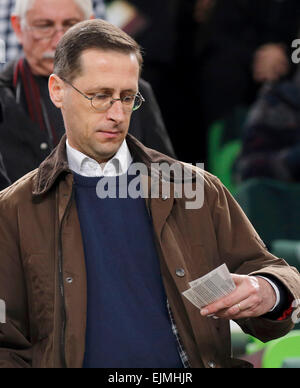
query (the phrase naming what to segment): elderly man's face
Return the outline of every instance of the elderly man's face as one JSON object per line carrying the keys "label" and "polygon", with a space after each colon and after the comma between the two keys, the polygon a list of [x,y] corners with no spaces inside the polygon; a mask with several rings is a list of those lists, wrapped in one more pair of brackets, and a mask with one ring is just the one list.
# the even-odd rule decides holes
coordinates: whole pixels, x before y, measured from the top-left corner
{"label": "elderly man's face", "polygon": [[[99,112],[92,108],[90,101],[56,76],[52,75],[49,82],[50,95],[55,105],[62,109],[68,141],[72,147],[89,156],[100,163],[104,163],[113,157],[120,147],[127,134],[131,116],[131,112],[125,109],[121,102],[117,100],[106,112]],[[114,99],[134,95],[138,92],[139,64],[135,54],[125,54],[113,51],[104,51],[97,49],[91,49],[83,52],[81,59],[81,73],[71,83],[88,97],[92,97],[97,94],[106,95]]]}
{"label": "elderly man's face", "polygon": [[37,75],[49,76],[53,71],[54,55],[57,44],[67,29],[79,22],[84,20],[84,13],[76,4],[73,0],[35,0],[33,7],[27,12],[25,24],[16,17],[11,19],[15,31],[22,45],[26,57],[34,74]]}

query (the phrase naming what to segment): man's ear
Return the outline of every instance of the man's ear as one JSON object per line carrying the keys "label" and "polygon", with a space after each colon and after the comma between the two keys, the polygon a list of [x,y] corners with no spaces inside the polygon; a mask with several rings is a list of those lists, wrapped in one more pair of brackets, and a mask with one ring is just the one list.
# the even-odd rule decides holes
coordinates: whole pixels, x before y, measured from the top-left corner
{"label": "man's ear", "polygon": [[21,26],[21,18],[16,15],[12,14],[11,17],[11,23],[14,31],[21,45],[23,42],[23,34]]}
{"label": "man's ear", "polygon": [[57,75],[53,74],[49,77],[49,80],[48,85],[50,97],[54,105],[58,108],[62,108],[64,95],[64,83]]}

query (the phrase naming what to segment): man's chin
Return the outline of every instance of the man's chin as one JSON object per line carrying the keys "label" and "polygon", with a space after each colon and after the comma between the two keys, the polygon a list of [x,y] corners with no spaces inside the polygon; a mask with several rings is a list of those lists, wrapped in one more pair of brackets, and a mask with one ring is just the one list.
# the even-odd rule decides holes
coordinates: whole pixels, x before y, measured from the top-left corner
{"label": "man's chin", "polygon": [[113,146],[107,147],[101,147],[94,149],[94,159],[98,161],[98,163],[105,163],[107,162],[115,156],[118,151],[120,147],[120,145],[112,147]]}

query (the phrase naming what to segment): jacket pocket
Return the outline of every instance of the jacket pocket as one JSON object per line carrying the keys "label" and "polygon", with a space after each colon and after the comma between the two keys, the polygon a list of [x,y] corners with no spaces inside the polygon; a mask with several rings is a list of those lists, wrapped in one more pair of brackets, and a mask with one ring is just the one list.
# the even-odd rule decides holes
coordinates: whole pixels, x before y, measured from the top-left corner
{"label": "jacket pocket", "polygon": [[34,340],[41,340],[47,337],[51,332],[53,324],[54,298],[54,272],[51,267],[50,260],[46,254],[34,254],[27,257],[24,267],[27,284],[28,296],[28,300],[30,319],[31,335]]}

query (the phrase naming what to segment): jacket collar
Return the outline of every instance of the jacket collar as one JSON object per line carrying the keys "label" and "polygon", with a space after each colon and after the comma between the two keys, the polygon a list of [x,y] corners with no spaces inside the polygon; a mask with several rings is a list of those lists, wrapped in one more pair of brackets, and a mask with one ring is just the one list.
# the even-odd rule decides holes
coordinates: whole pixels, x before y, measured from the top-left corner
{"label": "jacket collar", "polygon": [[46,194],[55,184],[58,179],[63,175],[65,175],[71,172],[68,165],[66,150],[66,135],[64,135],[56,148],[52,152],[41,164],[34,179],[33,184],[33,196],[40,196]]}
{"label": "jacket collar", "polygon": [[[64,176],[72,173],[68,165],[66,146],[66,135],[64,135],[58,145],[46,159],[41,164],[34,179],[32,196],[40,196],[44,195]],[[171,164],[177,161],[174,159],[146,147],[130,134],[128,134],[126,138],[128,147],[133,158],[133,162],[144,163],[150,173],[152,163],[158,163],[166,162]]]}

